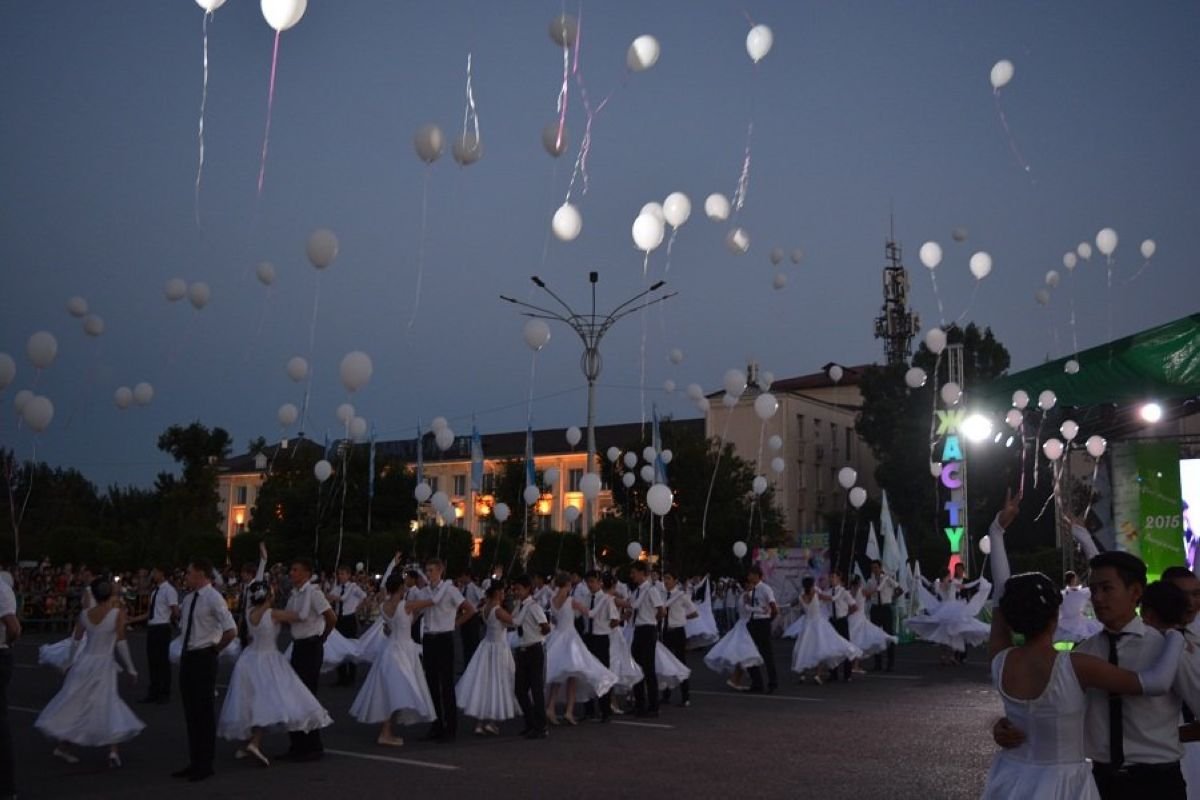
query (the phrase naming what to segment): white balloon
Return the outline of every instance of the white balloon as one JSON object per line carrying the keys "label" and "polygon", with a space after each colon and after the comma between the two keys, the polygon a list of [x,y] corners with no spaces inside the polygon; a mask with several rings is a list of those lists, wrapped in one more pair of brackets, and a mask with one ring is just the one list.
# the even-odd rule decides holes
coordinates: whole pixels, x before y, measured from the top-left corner
{"label": "white balloon", "polygon": [[16,414],[21,415],[25,406],[35,395],[31,390],[25,389],[17,392],[13,400],[13,407]]}
{"label": "white balloon", "polygon": [[673,192],[667,196],[662,205],[662,211],[665,221],[674,228],[678,228],[685,224],[691,214],[691,203],[687,195],[681,192]]}
{"label": "white balloon", "polygon": [[493,510],[493,514],[499,523],[504,523],[509,517],[511,512],[509,506],[505,503],[501,502],[496,504]]}
{"label": "white balloon", "polygon": [[640,556],[642,552],[642,546],[637,542],[630,542],[627,546],[627,550],[626,550],[628,557],[632,560],[637,560]]}
{"label": "white balloon", "polygon": [[1049,290],[1043,288],[1036,291],[1035,294],[1035,299],[1038,304],[1044,306],[1048,304],[1051,298]]}
{"label": "white balloon", "polygon": [[1047,389],[1040,393],[1038,399],[1038,407],[1044,412],[1051,410],[1055,405],[1057,401],[1055,393],[1051,390]]}
{"label": "white balloon", "polygon": [[989,535],[985,534],[978,542],[978,547],[981,553],[985,555],[990,555],[991,551],[991,541]]}
{"label": "white balloon", "polygon": [[701,397],[696,401],[695,405],[699,413],[703,414],[707,414],[711,407],[710,400],[706,397]]}
{"label": "white balloon", "polygon": [[769,53],[773,44],[773,32],[765,23],[754,26],[747,34],[746,43],[746,49],[753,62],[757,63]]}
{"label": "white balloon", "polygon": [[710,220],[719,222],[728,219],[731,212],[731,208],[729,200],[722,194],[718,193],[713,193],[708,196],[705,201],[705,212]]}
{"label": "white balloon", "polygon": [[745,542],[739,540],[734,543],[732,547],[732,551],[735,557],[739,559],[745,557],[748,551],[748,548]]}
{"label": "white balloon", "polygon": [[423,481],[416,485],[414,492],[414,497],[418,503],[424,503],[429,500],[433,493],[430,485],[427,482]]}
{"label": "white balloon", "polygon": [[1023,413],[1014,408],[1009,410],[1006,415],[1005,420],[1009,427],[1015,430],[1020,427],[1023,422]]}
{"label": "white balloon", "polygon": [[783,438],[776,434],[768,438],[768,446],[770,450],[776,452],[782,449],[783,445]]}
{"label": "white balloon", "polygon": [[555,121],[548,124],[543,128],[542,135],[542,143],[545,150],[553,157],[560,157],[569,147],[568,135],[565,126],[560,130],[559,122]]}
{"label": "white balloon", "polygon": [[632,227],[632,238],[637,249],[647,253],[654,251],[662,243],[664,236],[664,223],[662,219],[652,213],[643,212],[635,220]]}
{"label": "white balloon", "polygon": [[1069,443],[1075,439],[1078,433],[1079,427],[1077,423],[1068,419],[1063,422],[1060,427],[1060,432],[1064,440]]}
{"label": "white balloon", "polygon": [[151,402],[154,396],[154,390],[151,384],[147,382],[139,382],[133,388],[132,393],[134,402],[140,406],[146,406]]}
{"label": "white balloon", "polygon": [[341,380],[347,391],[353,393],[364,387],[369,381],[373,373],[373,364],[371,359],[367,354],[360,351],[352,351],[343,357],[339,369]]}
{"label": "white balloon", "polygon": [[844,375],[844,370],[840,365],[834,364],[829,367],[828,376],[834,384],[839,383]]}
{"label": "white balloon", "polygon": [[541,498],[541,490],[535,485],[530,484],[525,487],[523,491],[523,499],[526,505],[533,505]]}
{"label": "white balloon", "polygon": [[309,237],[306,244],[306,254],[312,266],[318,270],[322,270],[330,266],[338,256],[339,250],[339,243],[336,235],[330,230],[322,228],[314,231]]}
{"label": "white balloon", "polygon": [[1045,441],[1042,446],[1043,452],[1050,461],[1056,461],[1060,459],[1063,454],[1064,448],[1063,442],[1056,438],[1052,438]]}
{"label": "white balloon", "polygon": [[1114,229],[1106,227],[1099,231],[1095,238],[1096,247],[1101,253],[1107,257],[1111,256],[1117,247],[1118,241],[1118,235]]}
{"label": "white balloon", "polygon": [[849,489],[854,486],[857,481],[857,472],[851,467],[847,466],[841,468],[837,474],[837,479],[840,486],[844,489]]}
{"label": "white balloon", "polygon": [[754,410],[759,419],[765,422],[773,417],[778,410],[779,404],[777,398],[773,395],[769,393],[764,393],[755,398],[754,405]]}
{"label": "white balloon", "polygon": [[787,274],[780,272],[775,275],[772,280],[772,287],[776,290],[781,290],[785,288],[787,284]]}
{"label": "white balloon", "polygon": [[198,5],[206,12],[214,12],[225,3],[225,0],[196,0]]}
{"label": "white balloon", "polygon": [[[733,409],[738,403],[738,397],[727,392],[722,395],[722,404],[727,408]],[[703,399],[707,402],[707,398]]]}
{"label": "white balloon", "polygon": [[663,383],[663,389],[667,394],[673,393],[676,389],[676,385],[674,381],[670,379],[666,379]]}
{"label": "white balloon", "polygon": [[16,364],[13,358],[6,353],[0,353],[0,391],[3,391],[14,380],[16,373]]}
{"label": "white balloon", "polygon": [[203,309],[209,302],[211,295],[211,291],[208,285],[203,282],[195,282],[189,286],[187,292],[189,301],[193,307],[197,310]]}
{"label": "white balloon", "polygon": [[665,218],[663,206],[659,203],[652,200],[644,205],[639,212],[639,215],[649,214],[655,217],[659,220],[665,223]]}
{"label": "white balloon", "polygon": [[548,324],[543,319],[530,318],[525,323],[523,327],[523,337],[525,342],[530,349],[536,352],[541,350],[550,340],[551,334]]}
{"label": "white balloon", "polygon": [[1140,246],[1140,252],[1145,259],[1149,259],[1156,253],[1156,242],[1151,239],[1145,239]]}
{"label": "white balloon", "polygon": [[923,387],[927,380],[927,374],[921,367],[912,367],[905,372],[905,380],[906,384],[909,388],[916,389]]}
{"label": "white balloon", "polygon": [[1044,281],[1047,287],[1052,288],[1057,288],[1060,284],[1061,276],[1056,270],[1050,270],[1045,274]]}
{"label": "white balloon", "polygon": [[752,484],[752,491],[755,496],[761,496],[767,490],[768,486],[767,479],[763,476],[759,475],[754,477]]}
{"label": "white balloon", "polygon": [[981,251],[972,255],[969,261],[969,268],[971,273],[977,280],[981,280],[988,276],[992,269],[992,259],[989,253]]}
{"label": "white balloon", "polygon": [[739,397],[745,390],[747,386],[747,379],[745,373],[737,369],[728,369],[723,377],[723,386],[726,392],[735,398]]}
{"label": "white balloon", "polygon": [[934,241],[928,241],[922,245],[919,251],[919,256],[920,260],[925,267],[931,270],[939,266],[943,258],[943,252],[940,244]]}
{"label": "white balloon", "polygon": [[58,344],[54,335],[46,331],[39,331],[30,336],[27,342],[26,350],[27,356],[34,367],[38,369],[48,368],[56,359]]}
{"label": "white balloon", "polygon": [[187,293],[187,283],[182,279],[178,278],[174,278],[167,281],[164,287],[164,295],[169,302],[176,302],[184,297]]}
{"label": "white balloon", "polygon": [[1076,252],[1079,257],[1085,260],[1089,260],[1092,254],[1092,249],[1090,244],[1086,242],[1082,242],[1077,245]]}
{"label": "white balloon", "polygon": [[286,373],[290,379],[296,382],[303,380],[307,377],[309,370],[309,366],[307,360],[300,356],[296,356],[288,360],[286,367]]}
{"label": "white balloon", "polygon": [[607,457],[610,462],[614,463],[620,458],[621,454],[620,449],[612,445],[606,452]]}
{"label": "white balloon", "polygon": [[274,265],[266,260],[258,264],[256,268],[256,276],[260,283],[266,286],[272,285],[276,277],[276,273]]}
{"label": "white balloon", "polygon": [[84,317],[88,311],[88,304],[85,298],[78,296],[73,296],[68,299],[66,306],[68,313],[72,316],[78,318]]}
{"label": "white balloon", "polygon": [[784,472],[786,465],[783,458],[777,456],[770,461],[771,470],[777,474]]}
{"label": "white balloon", "polygon": [[341,403],[336,410],[336,418],[344,425],[348,425],[356,414],[356,409],[351,403]]}
{"label": "white balloon", "polygon": [[549,25],[549,36],[558,47],[571,47],[575,45],[578,33],[578,21],[573,15],[562,14],[553,18]]}
{"label": "white balloon", "polygon": [[848,499],[851,506],[856,509],[861,508],[864,504],[867,498],[867,491],[863,488],[857,486],[849,490]]}
{"label": "white balloon", "polygon": [[1107,444],[1105,439],[1098,435],[1092,435],[1086,441],[1085,446],[1088,454],[1097,459],[1103,456],[1106,449]]}
{"label": "white balloon", "polygon": [[582,219],[579,211],[576,206],[570,203],[565,203],[555,211],[552,220],[552,230],[555,236],[561,241],[571,241],[578,237],[582,228]]}
{"label": "white balloon", "polygon": [[580,509],[572,505],[568,505],[563,513],[568,524],[572,525],[577,521],[581,514]]}
{"label": "white balloon", "polygon": [[957,404],[961,398],[962,392],[961,388],[958,383],[951,381],[946,383],[941,387],[940,394],[943,401],[947,406],[951,406]]}
{"label": "white balloon", "polygon": [[654,447],[650,446],[645,446],[642,452],[642,459],[648,463],[653,463],[657,457],[657,453]]}
{"label": "white balloon", "polygon": [[768,370],[763,370],[759,372],[758,381],[759,388],[765,391],[770,389],[775,380],[774,373]]}
{"label": "white balloon", "polygon": [[936,478],[940,477],[942,472],[943,466],[941,462],[930,462],[929,467],[930,473],[932,477]]}
{"label": "white balloon", "polygon": [[1012,398],[1012,405],[1017,409],[1022,410],[1026,409],[1030,401],[1030,396],[1025,390],[1019,389],[1014,392]]}
{"label": "white balloon", "polygon": [[440,510],[448,508],[451,505],[449,497],[445,491],[439,490],[431,496],[430,501],[435,510]]}
{"label": "white balloon", "polygon": [[687,386],[686,393],[690,399],[697,401],[704,397],[704,393],[699,384],[692,383]]}
{"label": "white balloon", "polygon": [[570,426],[566,432],[566,440],[571,447],[578,445],[582,438],[582,432],[580,428],[576,426]]}
{"label": "white balloon", "polygon": [[431,422],[431,430],[435,433],[441,430],[448,428],[449,424],[446,418],[442,416],[435,416]]}
{"label": "white balloon", "polygon": [[331,477],[333,470],[331,463],[323,459],[315,463],[313,471],[314,475],[319,482],[323,483]]}
{"label": "white balloon", "polygon": [[784,260],[784,252],[782,248],[776,247],[771,250],[769,254],[769,260],[772,265],[778,265]]}
{"label": "white balloon", "polygon": [[669,353],[669,361],[673,364],[678,365],[682,363],[684,359],[684,355],[682,350],[678,348],[673,348]]}
{"label": "white balloon", "polygon": [[133,401],[133,395],[132,391],[129,387],[123,386],[117,389],[114,393],[114,403],[118,409],[123,410],[129,408]]}
{"label": "white balloon", "polygon": [[636,475],[632,472],[625,472],[622,476],[622,483],[627,488],[632,488],[636,481]]}
{"label": "white balloon", "polygon": [[991,84],[995,90],[1002,88],[1010,82],[1014,73],[1014,67],[1011,61],[1007,60],[1000,60],[993,65],[990,74],[990,80]]}
{"label": "white balloon", "polygon": [[288,30],[300,21],[306,10],[308,0],[261,0],[261,10],[264,17],[269,26],[279,32]]}
{"label": "white balloon", "polygon": [[792,264],[796,265],[800,264],[804,256],[804,252],[801,248],[797,248],[792,250],[790,257]]}
{"label": "white balloon", "polygon": [[431,123],[425,125],[418,129],[414,136],[413,141],[414,148],[419,158],[427,164],[431,164],[440,158],[444,150],[444,136],[439,126]]}
{"label": "white balloon", "polygon": [[627,66],[632,71],[638,72],[646,70],[654,66],[660,55],[660,46],[656,38],[650,35],[640,35],[632,42],[627,53]]}
{"label": "white balloon", "polygon": [[49,426],[54,416],[54,407],[51,401],[45,396],[35,395],[24,404],[21,414],[24,421],[34,432],[42,432]]}
{"label": "white balloon", "polygon": [[638,458],[636,454],[632,452],[626,452],[623,458],[623,462],[628,469],[633,469],[638,464]]}
{"label": "white balloon", "polygon": [[1078,265],[1078,258],[1076,253],[1069,251],[1063,255],[1062,260],[1063,266],[1070,272]]}
{"label": "white balloon", "polygon": [[665,449],[660,453],[659,457],[664,465],[668,465],[672,462],[673,458],[673,452],[669,449]]}
{"label": "white balloon", "polygon": [[935,355],[939,354],[945,349],[947,342],[947,338],[945,333],[941,328],[933,327],[926,334],[924,338],[924,342],[929,350]]}
{"label": "white balloon", "polygon": [[453,446],[456,437],[452,429],[448,428],[443,428],[435,433],[435,443],[440,450],[445,451],[449,449]]}
{"label": "white balloon", "polygon": [[468,166],[478,161],[482,155],[482,142],[474,131],[467,131],[455,137],[452,143],[452,155],[455,161],[462,166]]}
{"label": "white balloon", "polygon": [[368,421],[364,418],[360,416],[355,416],[350,422],[348,427],[350,437],[357,442],[361,442],[365,440],[368,434]]}
{"label": "white balloon", "polygon": [[1073,375],[1078,373],[1080,369],[1080,365],[1078,361],[1073,359],[1068,359],[1064,365],[1064,372],[1067,374]]}
{"label": "white balloon", "polygon": [[639,474],[644,483],[653,483],[655,479],[655,470],[653,466],[646,464],[641,467]]}
{"label": "white balloon", "polygon": [[288,427],[295,423],[299,416],[299,409],[293,404],[288,403],[281,405],[277,413],[277,418],[280,424],[284,427]]}
{"label": "white balloon", "polygon": [[725,241],[727,249],[732,253],[736,255],[742,255],[749,251],[750,243],[750,238],[748,233],[744,228],[738,227],[729,231],[726,236]]}
{"label": "white balloon", "polygon": [[955,226],[952,231],[952,239],[956,242],[961,243],[966,241],[968,237],[968,229],[962,226]]}
{"label": "white balloon", "polygon": [[551,467],[545,470],[543,474],[543,484],[548,487],[552,488],[558,483],[560,476],[560,471],[556,468]]}
{"label": "white balloon", "polygon": [[89,314],[84,319],[82,327],[86,335],[93,337],[98,337],[104,333],[105,327],[105,322],[100,316],[93,314]]}

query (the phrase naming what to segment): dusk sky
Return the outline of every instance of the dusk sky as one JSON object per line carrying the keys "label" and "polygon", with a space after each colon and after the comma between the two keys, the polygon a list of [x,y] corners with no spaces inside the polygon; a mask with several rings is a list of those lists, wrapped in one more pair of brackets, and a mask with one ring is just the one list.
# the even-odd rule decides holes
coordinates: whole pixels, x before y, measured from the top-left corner
{"label": "dusk sky", "polygon": [[[546,34],[551,18],[578,3],[310,0],[306,17],[281,37],[265,191],[256,199],[273,37],[255,0],[228,0],[209,24],[209,79],[200,229],[194,216],[203,11],[191,0],[14,0],[3,5],[0,44],[0,349],[18,361],[17,378],[0,396],[0,444],[57,465],[77,467],[96,483],[148,483],[172,462],[154,446],[164,427],[197,419],[230,430],[239,452],[253,436],[279,437],[278,406],[304,398],[283,368],[292,355],[308,356],[314,370],[309,435],[340,434],[338,361],[351,349],[370,353],[376,374],[352,400],[383,438],[412,437],[418,421],[444,414],[458,432],[524,428],[531,361],[516,313],[498,294],[535,299],[527,276],[538,274],[570,301],[585,302],[588,270],[599,270],[601,303],[618,303],[643,287],[642,262],[629,229],[642,204],[682,190],[694,206],[666,264],[666,244],[651,255],[649,280],[665,278],[679,296],[645,317],[646,399],[668,414],[696,416],[683,388],[693,381],[713,391],[725,370],[755,359],[780,378],[812,372],[824,364],[882,361],[882,343],[873,338],[890,207],[924,329],[940,320],[929,277],[916,255],[922,241],[939,240],[947,255],[936,273],[949,322],[959,317],[973,297],[969,255],[984,249],[995,261],[965,318],[994,328],[1019,370],[1109,338],[1132,333],[1198,310],[1200,239],[1200,47],[1200,5],[1180,2],[662,2],[595,0],[583,5],[580,65],[593,103],[614,92],[594,121],[587,194],[572,193],[583,217],[582,235],[569,244],[547,237],[552,213],[563,200],[585,121],[578,85],[571,83],[567,121],[571,150],[555,161],[540,146],[562,80],[562,52]],[[585,424],[579,342],[557,327],[537,363],[533,424],[538,427]],[[605,339],[599,422],[639,420],[643,321],[634,315]],[[428,169],[413,152],[413,134],[432,121],[451,138],[462,130],[468,52],[484,148],[482,161],[462,169],[446,154]],[[752,237],[748,254],[733,256],[723,243],[730,226],[704,217],[708,193],[735,194],[750,119],[754,122],[749,190],[738,221]],[[1110,293],[1099,253],[1067,275],[1061,256],[1108,225],[1120,234]],[[338,233],[341,255],[319,278],[319,308],[311,357],[308,340],[318,273],[305,260],[305,240],[319,226]],[[44,434],[18,430],[11,399],[25,387],[51,398],[57,414]],[[173,277],[209,283],[213,297],[203,310],[165,301],[163,284]],[[1006,57],[1016,69],[999,98],[1028,174],[1010,150],[988,79],[992,64]],[[640,33],[658,37],[662,57],[651,70],[626,75],[625,50]],[[38,377],[25,355],[27,338],[42,329],[58,337],[59,358]],[[774,29],[774,49],[755,67],[746,53],[747,16]],[[89,339],[65,306],[77,294],[107,323],[103,336]],[[153,403],[119,412],[112,392],[143,380],[154,385]],[[413,325],[423,194],[427,182],[423,291]],[[1063,274],[1047,308],[1033,300],[1050,268]],[[802,264],[770,265],[773,247],[804,249]],[[279,276],[269,292],[254,277],[259,261],[273,261]],[[1158,251],[1140,277],[1139,242],[1154,238]],[[771,288],[779,269],[789,277],[784,290]],[[678,367],[666,358],[675,346],[686,354]],[[968,229],[966,243],[951,241],[956,225]]]}

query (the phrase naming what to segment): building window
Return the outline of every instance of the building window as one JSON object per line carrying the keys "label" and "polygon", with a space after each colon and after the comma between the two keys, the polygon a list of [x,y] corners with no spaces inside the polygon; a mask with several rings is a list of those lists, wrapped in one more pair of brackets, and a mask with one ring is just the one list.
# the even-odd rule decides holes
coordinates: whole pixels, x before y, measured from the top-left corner
{"label": "building window", "polygon": [[804,442],[806,433],[805,428],[805,416],[802,414],[796,414],[796,429],[798,433],[800,444]]}
{"label": "building window", "polygon": [[568,491],[573,492],[577,492],[581,491],[580,486],[581,480],[584,473],[584,469],[570,469],[568,475]]}
{"label": "building window", "polygon": [[493,495],[495,492],[495,488],[496,478],[495,473],[485,472],[483,476],[482,485],[482,494],[489,495]]}
{"label": "building window", "polygon": [[845,452],[847,459],[851,459],[853,455],[852,450],[852,446],[854,438],[853,435],[853,429],[848,426],[845,430]]}
{"label": "building window", "polygon": [[248,487],[244,485],[236,487],[235,493],[236,497],[235,502],[236,505],[246,505],[248,501]]}
{"label": "building window", "polygon": [[467,493],[467,475],[454,475],[453,478],[454,496],[465,496]]}
{"label": "building window", "polygon": [[821,420],[814,417],[813,422],[813,436],[815,441],[819,442],[821,439]]}
{"label": "building window", "polygon": [[819,467],[816,471],[816,489],[818,492],[822,492],[824,488],[824,473]]}
{"label": "building window", "polygon": [[427,476],[426,479],[427,484],[429,485],[433,493],[437,493],[439,483],[438,476]]}

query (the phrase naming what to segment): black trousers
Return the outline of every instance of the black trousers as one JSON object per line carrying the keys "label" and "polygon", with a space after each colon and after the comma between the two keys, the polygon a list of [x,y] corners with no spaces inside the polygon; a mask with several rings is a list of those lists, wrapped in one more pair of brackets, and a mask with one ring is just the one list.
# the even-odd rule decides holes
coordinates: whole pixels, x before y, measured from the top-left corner
{"label": "black trousers", "polygon": [[[831,623],[833,627],[841,637],[849,641],[849,621],[848,617],[832,618]],[[852,664],[850,660],[846,660],[831,670],[831,680],[838,680],[838,670],[841,670],[843,680],[850,680],[852,672]]]}
{"label": "black trousers", "polygon": [[[320,636],[313,636],[308,638],[293,640],[291,666],[303,684],[316,696],[318,691],[321,668],[323,660],[323,642]],[[301,732],[289,732],[290,745],[289,753],[293,755],[305,755],[324,752],[319,729],[307,733]]]}
{"label": "black trousers", "polygon": [[[892,604],[879,604],[870,607],[870,621],[890,635],[894,635],[894,617]],[[893,669],[895,658],[895,644],[889,641],[886,652],[886,668],[888,672]],[[874,658],[874,666],[876,670],[882,669],[884,654],[876,654]]]}
{"label": "black trousers", "polygon": [[207,772],[212,770],[215,747],[216,730],[215,685],[217,673],[218,655],[215,647],[187,651],[181,654],[179,669],[180,694],[183,706],[189,746],[190,769],[194,772]]}
{"label": "black trousers", "polygon": [[15,795],[15,768],[12,739],[8,711],[7,689],[11,679],[13,668],[12,654],[10,648],[0,648],[0,795]]}
{"label": "black trousers", "polygon": [[527,730],[541,732],[546,730],[547,723],[544,692],[545,680],[545,656],[544,645],[538,644],[518,648],[515,653],[515,677],[514,690],[518,704],[521,709]]}
{"label": "black trousers", "polygon": [[430,633],[426,631],[423,641],[423,665],[428,686],[437,716],[430,729],[430,735],[455,737],[457,729],[457,714],[454,673],[454,639],[453,632]]}
{"label": "black trousers", "polygon": [[[337,631],[348,639],[357,639],[359,635],[359,626],[357,614],[338,615],[336,626]],[[337,665],[337,685],[353,685],[357,675],[357,666],[353,659]]]}
{"label": "black trousers", "polygon": [[[777,675],[770,633],[771,620],[767,619],[750,619],[747,624],[747,629],[759,652],[763,659],[767,674],[767,689],[774,690],[777,686]],[[762,691],[763,687],[762,667],[752,667],[748,670],[751,680],[751,691]]]}
{"label": "black trousers", "polygon": [[[590,653],[606,667],[610,665],[610,636],[606,634],[584,634],[584,641]],[[611,715],[611,690],[599,698],[601,720],[608,720]],[[589,715],[594,714],[596,700],[588,700],[585,705],[585,712]]]}
{"label": "black trousers", "polygon": [[[663,634],[663,644],[680,662],[686,665],[686,630],[684,626],[674,628],[667,627]],[[680,685],[681,701],[687,703],[690,699],[690,680],[686,679]],[[671,694],[671,689],[667,688],[662,693],[663,700],[669,702]]]}
{"label": "black trousers", "polygon": [[463,661],[464,671],[471,660],[480,643],[484,629],[484,622],[480,615],[476,614],[462,624],[459,628],[463,652]]}
{"label": "black trousers", "polygon": [[1123,770],[1113,770],[1107,763],[1093,763],[1093,776],[1102,800],[1145,800],[1150,797],[1156,800],[1186,800],[1187,792],[1179,761],[1160,764],[1142,765],[1127,765]]}
{"label": "black trousers", "polygon": [[643,669],[644,679],[634,686],[634,695],[635,709],[638,713],[657,712],[659,708],[659,694],[658,681],[655,665],[655,650],[657,642],[657,627],[651,624],[636,625],[630,652],[634,660]]}
{"label": "black trousers", "polygon": [[171,639],[172,626],[168,623],[147,626],[146,648],[149,686],[147,696],[154,699],[165,700],[169,699],[171,684],[171,667],[169,659],[169,648]]}

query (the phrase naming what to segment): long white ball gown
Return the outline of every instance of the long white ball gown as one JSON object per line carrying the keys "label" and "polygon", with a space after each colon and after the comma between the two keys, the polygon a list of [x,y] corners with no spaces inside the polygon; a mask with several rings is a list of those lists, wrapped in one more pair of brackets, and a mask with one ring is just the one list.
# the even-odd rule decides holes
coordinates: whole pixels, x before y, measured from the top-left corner
{"label": "long white ball gown", "polygon": [[[220,661],[232,664],[236,663],[242,652],[242,648],[240,640],[235,637],[221,652],[219,656]],[[182,652],[183,635],[181,634],[171,640],[168,648],[169,662],[178,666]]]}
{"label": "long white ball gown", "polygon": [[570,678],[576,678],[576,700],[581,701],[605,695],[617,682],[617,676],[590,653],[575,627],[575,610],[569,597],[556,612],[556,622],[554,628],[545,640],[546,685],[564,683]]}
{"label": "long white ball gown", "polygon": [[749,668],[762,665],[764,661],[747,628],[747,613],[742,610],[736,623],[704,656],[704,662],[713,671],[719,674],[733,673],[738,667]]}
{"label": "long white ball gown", "polygon": [[[73,634],[63,639],[53,643],[41,645],[38,650],[38,665],[47,666],[62,671],[66,669],[68,659],[70,656]],[[89,587],[85,586],[81,595],[81,610],[86,611],[94,607],[96,603]],[[86,644],[87,634],[85,631],[84,636],[76,650],[76,659],[82,653]]]}
{"label": "long white ball gown", "polygon": [[146,726],[120,698],[117,685],[118,668],[114,653],[117,637],[116,623],[118,616],[118,609],[112,609],[94,626],[83,611],[80,617],[86,636],[60,690],[36,718],[35,727],[51,739],[88,747],[111,745],[126,741],[137,735]]}
{"label": "long white ball gown", "polygon": [[983,795],[984,800],[1008,800],[1015,798],[1046,800],[1098,800],[1099,796],[1084,751],[1084,727],[1087,702],[1085,693],[1078,681],[1068,653],[1058,653],[1050,679],[1043,693],[1034,700],[1015,699],[1006,694],[1001,685],[1004,663],[1011,648],[998,653],[992,662],[992,679],[1002,698],[1005,716],[1026,735],[1025,742],[1017,748],[999,750],[994,756]]}
{"label": "long white ball gown", "polygon": [[514,718],[518,711],[514,689],[515,679],[515,660],[508,644],[506,626],[498,619],[493,608],[485,617],[485,635],[456,685],[455,692],[459,709],[468,716],[487,721],[499,721]]}
{"label": "long white ball gown", "polygon": [[401,600],[390,617],[381,609],[388,633],[388,643],[374,662],[350,709],[351,716],[362,723],[379,723],[390,719],[406,725],[435,720],[436,714],[420,661],[418,646],[413,640],[411,633],[412,617],[405,611],[405,602]]}
{"label": "long white ball gown", "polygon": [[968,645],[980,645],[990,637],[990,627],[976,618],[990,595],[991,583],[981,578],[978,583],[978,590],[969,602],[955,598],[939,600],[921,586],[918,590],[921,600],[921,613],[906,619],[905,624],[913,633],[924,640],[949,647],[956,651],[965,650]]}
{"label": "long white ball gown", "polygon": [[360,663],[373,663],[387,646],[388,637],[385,631],[384,620],[381,614],[357,640],[357,647],[358,651],[356,660]]}
{"label": "long white ball gown", "polygon": [[848,628],[850,642],[861,650],[864,656],[870,656],[885,652],[889,644],[894,644],[898,641],[897,637],[888,634],[881,628],[870,621],[866,615],[866,601],[860,589],[852,595],[857,609],[849,615]]}
{"label": "long white ball gown", "polygon": [[1058,627],[1055,634],[1056,641],[1079,642],[1103,630],[1103,625],[1093,618],[1084,615],[1090,603],[1090,590],[1085,587],[1067,588],[1062,590],[1062,604],[1060,608]]}
{"label": "long white ball gown", "polygon": [[655,667],[660,689],[665,689],[677,687],[684,681],[689,679],[691,670],[677,658],[662,642],[658,640],[656,644],[655,657]]}
{"label": "long white ball gown", "polygon": [[862,651],[848,640],[842,637],[824,615],[819,596],[814,592],[810,600],[806,601],[801,597],[801,603],[808,621],[793,647],[791,669],[796,672],[803,672],[820,667],[831,669],[845,661],[862,658]]}
{"label": "long white ball gown", "polygon": [[250,625],[251,641],[238,658],[229,680],[228,690],[218,719],[217,732],[222,738],[238,741],[249,739],[253,728],[308,732],[333,724],[330,715],[298,677],[288,661],[279,650],[277,644],[280,628],[267,609],[257,623]]}
{"label": "long white ball gown", "polygon": [[609,670],[617,676],[617,681],[612,690],[619,694],[626,694],[632,690],[634,686],[644,680],[644,672],[632,657],[630,644],[620,627],[610,629]]}
{"label": "long white ball gown", "polygon": [[694,619],[687,620],[685,624],[686,645],[687,649],[700,649],[711,645],[718,641],[720,637],[719,632],[712,608],[712,592],[710,579],[706,576],[693,594],[700,596],[699,600],[694,601],[698,616]]}
{"label": "long white ball gown", "polygon": [[[334,628],[323,644],[323,658],[320,672],[324,674],[332,671],[342,664],[361,661],[360,654],[360,640],[353,640],[344,636]],[[290,660],[293,647],[290,643],[284,653],[285,658]]]}

